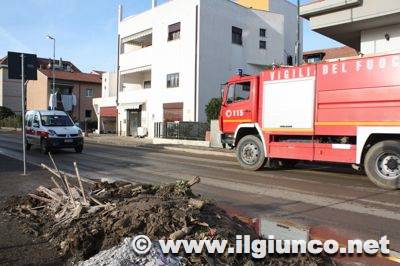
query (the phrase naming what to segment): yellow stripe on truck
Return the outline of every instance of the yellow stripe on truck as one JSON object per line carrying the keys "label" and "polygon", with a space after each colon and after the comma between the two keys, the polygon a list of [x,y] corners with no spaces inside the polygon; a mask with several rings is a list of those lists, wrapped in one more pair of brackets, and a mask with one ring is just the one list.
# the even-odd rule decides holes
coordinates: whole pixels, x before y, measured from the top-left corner
{"label": "yellow stripe on truck", "polygon": [[250,119],[224,119],[223,122],[228,123],[241,123],[252,122],[252,120]]}

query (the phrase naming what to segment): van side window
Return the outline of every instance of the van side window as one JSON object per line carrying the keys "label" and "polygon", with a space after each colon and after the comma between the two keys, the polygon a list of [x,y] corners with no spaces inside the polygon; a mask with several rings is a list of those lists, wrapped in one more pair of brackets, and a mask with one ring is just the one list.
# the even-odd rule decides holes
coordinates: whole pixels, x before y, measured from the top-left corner
{"label": "van side window", "polygon": [[237,102],[247,100],[250,98],[250,94],[251,82],[249,81],[250,82],[245,82],[233,84],[230,85],[228,90],[227,101],[225,101],[229,104],[235,102]]}
{"label": "van side window", "polygon": [[28,127],[32,127],[32,125],[33,115],[31,114],[29,115],[28,115],[26,119],[27,119],[27,125]]}
{"label": "van side window", "polygon": [[39,118],[38,115],[35,115],[33,121],[34,125],[35,123],[40,124],[39,122]]}

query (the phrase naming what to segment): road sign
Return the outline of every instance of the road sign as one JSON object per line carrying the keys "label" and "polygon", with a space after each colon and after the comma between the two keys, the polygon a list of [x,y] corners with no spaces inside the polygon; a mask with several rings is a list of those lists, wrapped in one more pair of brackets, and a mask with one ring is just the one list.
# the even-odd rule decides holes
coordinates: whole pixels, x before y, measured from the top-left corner
{"label": "road sign", "polygon": [[22,68],[21,64],[22,60],[22,54],[24,57],[24,74],[25,72],[24,79],[27,80],[37,80],[37,56],[34,54],[25,54],[13,52],[8,52],[8,78],[11,79],[16,79],[21,80],[22,78]]}

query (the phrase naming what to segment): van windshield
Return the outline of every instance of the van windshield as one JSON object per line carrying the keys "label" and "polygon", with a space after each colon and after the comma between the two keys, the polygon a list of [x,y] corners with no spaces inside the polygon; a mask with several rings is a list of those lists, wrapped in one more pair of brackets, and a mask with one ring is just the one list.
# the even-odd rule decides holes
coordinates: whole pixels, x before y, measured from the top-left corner
{"label": "van windshield", "polygon": [[62,115],[42,115],[41,117],[41,121],[43,126],[55,126],[53,127],[62,126],[72,126],[74,125],[70,118],[68,116]]}

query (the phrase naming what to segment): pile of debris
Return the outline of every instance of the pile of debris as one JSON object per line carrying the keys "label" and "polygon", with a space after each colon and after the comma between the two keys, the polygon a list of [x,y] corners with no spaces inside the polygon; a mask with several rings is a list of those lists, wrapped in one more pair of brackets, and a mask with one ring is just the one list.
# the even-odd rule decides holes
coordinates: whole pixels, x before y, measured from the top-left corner
{"label": "pile of debris", "polygon": [[[141,184],[135,184],[118,181],[112,183],[104,182],[94,182],[89,189],[84,187],[76,162],[74,163],[75,171],[75,179],[71,180],[71,176],[59,170],[53,160],[54,169],[42,164],[52,175],[51,179],[56,187],[50,189],[43,186],[38,187],[36,193],[14,198],[8,202],[6,211],[19,220],[24,231],[43,238],[51,243],[69,263],[75,263],[86,260],[103,251],[118,247],[125,238],[137,235],[147,235],[151,240],[168,239],[186,239],[190,240],[213,239],[226,239],[231,245],[235,244],[235,235],[249,235],[253,238],[258,238],[255,230],[249,225],[234,217],[230,217],[226,212],[212,203],[192,193],[191,187],[200,182],[200,178],[197,177],[189,181],[180,181],[175,184],[160,186]],[[253,262],[249,256],[224,254],[218,255],[211,255],[204,252],[200,255],[180,254],[180,261],[186,265],[214,264],[237,265],[243,265],[247,263],[265,265],[297,265],[301,264],[314,265],[324,265],[329,259],[322,257],[303,256],[284,258],[267,258],[262,261]]]}

